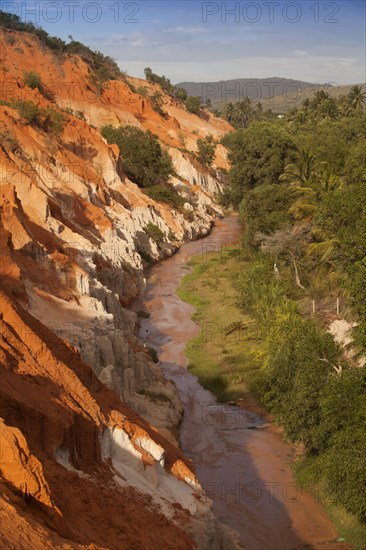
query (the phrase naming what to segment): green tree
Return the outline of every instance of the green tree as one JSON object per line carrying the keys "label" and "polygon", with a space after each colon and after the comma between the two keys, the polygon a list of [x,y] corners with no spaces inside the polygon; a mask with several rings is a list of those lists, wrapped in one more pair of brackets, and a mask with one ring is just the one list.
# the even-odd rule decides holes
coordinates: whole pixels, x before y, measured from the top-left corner
{"label": "green tree", "polygon": [[194,114],[199,115],[201,106],[201,101],[200,97],[189,96],[186,100],[185,105],[188,111]]}
{"label": "green tree", "polygon": [[110,125],[102,128],[101,132],[103,137],[110,143],[116,143],[120,149],[120,160],[124,173],[133,181],[141,187],[146,187],[159,184],[162,181],[168,180],[171,175],[175,173],[171,159],[168,153],[162,149],[158,139],[154,134],[149,131],[145,132],[133,126],[128,126],[115,128]]}
{"label": "green tree", "polygon": [[200,163],[204,166],[208,167],[212,166],[215,158],[216,144],[214,139],[212,135],[209,135],[204,138],[199,138],[197,141],[197,146],[198,150],[197,153],[197,157]]}
{"label": "green tree", "polygon": [[185,89],[184,89],[180,87],[175,87],[173,95],[174,95],[174,97],[180,101],[181,101],[185,102],[188,97],[188,94]]}
{"label": "green tree", "polygon": [[333,192],[326,194],[320,204],[315,220],[322,231],[324,236],[324,240],[337,239],[337,249],[338,265],[346,275],[344,285],[350,296],[351,303],[358,319],[358,325],[355,330],[357,341],[361,348],[366,350],[366,183],[357,183],[344,187],[339,187]]}
{"label": "green tree", "polygon": [[241,201],[246,191],[260,185],[269,185],[279,182],[280,175],[284,172],[285,166],[295,158],[295,145],[293,139],[286,129],[274,123],[266,122],[255,122],[245,130],[240,130],[225,137],[222,143],[229,148],[229,160],[231,164],[230,179],[231,187],[225,200],[237,206]]}
{"label": "green tree", "polygon": [[254,245],[254,240],[257,233],[271,234],[277,230],[289,225],[292,219],[288,212],[293,200],[293,196],[288,185],[261,185],[246,192],[240,206],[240,217],[242,222],[244,235],[244,245],[250,247]]}
{"label": "green tree", "polygon": [[301,188],[310,186],[314,180],[316,169],[316,157],[309,150],[303,149],[299,152],[296,162],[286,165],[284,173],[280,177],[280,181],[287,183],[291,186]]}
{"label": "green tree", "polygon": [[29,88],[33,89],[37,89],[42,93],[44,89],[43,86],[41,76],[37,73],[33,71],[29,71],[24,73],[24,82]]}
{"label": "green tree", "polygon": [[89,76],[89,80],[91,84],[95,87],[97,91],[97,95],[100,96],[105,88],[106,88],[107,84],[110,79],[110,75],[107,67],[101,66],[91,72]]}
{"label": "green tree", "polygon": [[35,104],[31,101],[20,101],[15,104],[15,107],[18,111],[21,116],[30,124],[40,124],[42,115],[43,113],[42,109]]}
{"label": "green tree", "polygon": [[358,85],[356,85],[352,87],[350,93],[349,91],[348,98],[349,102],[353,109],[362,110],[363,107],[366,102],[366,93],[362,91],[362,87]]}

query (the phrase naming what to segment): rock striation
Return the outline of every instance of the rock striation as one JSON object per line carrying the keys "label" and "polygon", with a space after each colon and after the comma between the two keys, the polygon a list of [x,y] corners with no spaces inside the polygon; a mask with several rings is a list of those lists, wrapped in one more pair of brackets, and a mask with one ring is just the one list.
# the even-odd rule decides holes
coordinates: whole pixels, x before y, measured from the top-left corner
{"label": "rock striation", "polygon": [[[89,66],[78,56],[49,50],[35,35],[1,29],[0,166],[1,173],[0,342],[0,450],[1,518],[0,546],[17,549],[60,548],[138,548],[217,549],[238,547],[235,536],[214,519],[210,501],[204,496],[189,461],[180,453],[169,430],[177,428],[183,411],[174,384],[164,379],[149,349],[137,338],[138,316],[126,309],[145,285],[143,268],[174,253],[185,241],[207,235],[221,210],[214,199],[223,187],[221,172],[227,165],[225,149],[219,144],[213,170],[202,168],[196,160],[197,138],[212,134],[217,140],[230,130],[228,124],[206,112],[205,120],[189,113],[171,97],[162,93],[165,116],[156,111],[151,100],[137,91],[143,86],[153,92],[158,86],[133,78],[111,81],[101,94],[90,85]],[[185,200],[184,209],[174,210],[170,205],[153,200],[125,176],[118,146],[108,144],[99,132],[104,124],[131,125],[154,132],[171,156],[177,173],[170,183]],[[23,117],[16,105],[27,100],[40,108],[58,113],[64,122],[57,135]],[[24,82],[24,74],[31,69],[39,73],[45,89],[29,88]],[[158,227],[165,236],[159,246],[145,230],[149,223]]]}

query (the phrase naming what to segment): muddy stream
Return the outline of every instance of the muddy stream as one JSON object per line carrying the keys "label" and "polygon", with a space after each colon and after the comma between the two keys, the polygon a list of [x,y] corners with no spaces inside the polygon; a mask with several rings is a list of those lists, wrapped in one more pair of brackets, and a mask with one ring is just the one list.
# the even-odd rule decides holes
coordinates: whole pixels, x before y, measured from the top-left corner
{"label": "muddy stream", "polygon": [[238,531],[247,550],[293,550],[302,548],[350,550],[351,546],[340,542],[336,543],[337,533],[333,523],[316,500],[296,485],[289,463],[293,455],[292,448],[273,430],[263,427],[263,420],[254,414],[234,406],[216,403],[215,397],[201,386],[196,378],[188,372],[185,345],[200,332],[200,328],[190,318],[195,309],[175,295],[182,279],[189,270],[187,262],[191,256],[202,254],[203,260],[208,253],[238,242],[240,237],[240,228],[237,218],[233,216],[219,221],[210,235],[201,240],[185,244],[177,254],[153,267],[147,273],[147,287],[132,309],[144,309],[150,313],[150,318],[141,320],[140,338],[159,353],[160,365],[165,377],[174,381],[184,406],[184,418],[181,426],[180,441],[183,452],[193,461],[199,481],[214,504],[214,512],[220,520]]}

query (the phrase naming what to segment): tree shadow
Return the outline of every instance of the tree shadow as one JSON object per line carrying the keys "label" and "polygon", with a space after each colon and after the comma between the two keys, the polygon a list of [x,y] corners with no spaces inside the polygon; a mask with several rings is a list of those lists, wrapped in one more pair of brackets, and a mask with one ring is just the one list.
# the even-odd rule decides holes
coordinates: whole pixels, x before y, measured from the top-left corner
{"label": "tree shadow", "polygon": [[84,137],[80,136],[78,140],[73,142],[69,142],[65,143],[65,146],[70,152],[84,160],[91,161],[98,155],[98,150],[87,141]]}

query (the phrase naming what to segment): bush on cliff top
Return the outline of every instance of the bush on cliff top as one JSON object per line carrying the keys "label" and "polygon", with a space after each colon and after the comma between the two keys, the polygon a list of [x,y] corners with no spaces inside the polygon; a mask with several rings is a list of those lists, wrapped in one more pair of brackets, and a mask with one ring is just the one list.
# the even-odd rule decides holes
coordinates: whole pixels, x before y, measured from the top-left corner
{"label": "bush on cliff top", "polygon": [[127,176],[140,187],[147,187],[157,185],[162,181],[166,181],[175,171],[170,157],[168,153],[162,149],[157,137],[149,131],[145,132],[137,127],[129,126],[115,128],[110,125],[102,127],[101,132],[102,136],[107,140],[109,144],[117,144],[120,150],[120,155],[123,165],[123,169]]}

